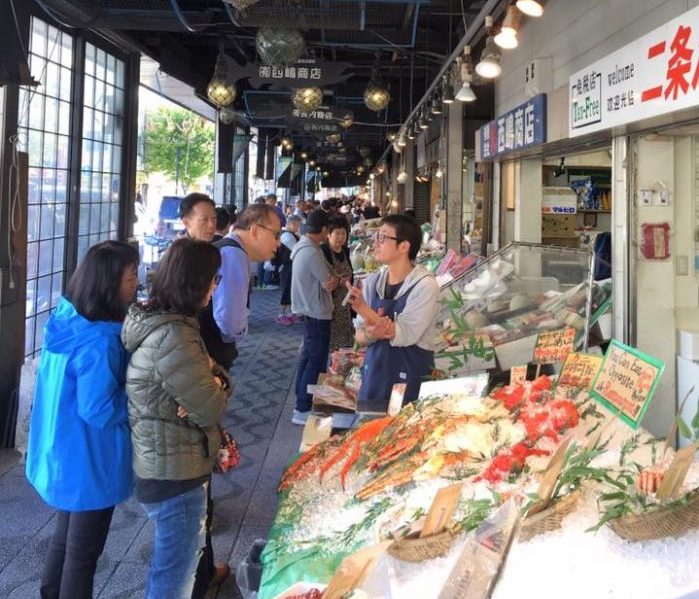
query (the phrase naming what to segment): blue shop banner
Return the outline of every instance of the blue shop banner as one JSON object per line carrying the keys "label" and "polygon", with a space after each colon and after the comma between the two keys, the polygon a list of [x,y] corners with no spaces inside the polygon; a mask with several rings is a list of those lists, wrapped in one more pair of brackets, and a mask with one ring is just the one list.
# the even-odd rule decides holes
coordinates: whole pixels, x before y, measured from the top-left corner
{"label": "blue shop banner", "polygon": [[492,160],[504,154],[541,144],[546,143],[546,111],[547,107],[546,94],[539,94],[528,101],[481,127],[479,133],[480,160]]}

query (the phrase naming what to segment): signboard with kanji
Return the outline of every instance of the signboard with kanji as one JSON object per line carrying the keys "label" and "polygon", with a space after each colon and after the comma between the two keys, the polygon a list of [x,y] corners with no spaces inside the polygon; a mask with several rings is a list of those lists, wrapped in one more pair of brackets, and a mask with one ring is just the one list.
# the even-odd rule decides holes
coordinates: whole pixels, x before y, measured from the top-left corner
{"label": "signboard with kanji", "polygon": [[572,352],[568,354],[558,378],[558,384],[562,386],[571,386],[586,389],[590,389],[598,373],[604,356],[577,352]]}
{"label": "signboard with kanji", "polygon": [[560,363],[564,362],[567,356],[573,349],[575,338],[575,329],[571,327],[562,329],[542,332],[538,335],[534,351],[533,361],[538,364],[545,364]]}
{"label": "signboard with kanji", "polygon": [[616,340],[612,339],[599,372],[592,387],[591,396],[614,412],[618,412],[621,419],[635,429],[639,426],[665,367],[664,363]]}
{"label": "signboard with kanji", "polygon": [[274,84],[283,87],[300,88],[312,86],[324,86],[345,81],[351,77],[352,73],[347,71],[353,67],[350,63],[338,62],[328,62],[313,58],[301,59],[291,66],[273,66],[257,63],[239,64],[229,56],[225,55],[228,72],[228,78],[234,82],[241,79],[248,79],[251,86],[258,89],[263,85]]}
{"label": "signboard with kanji", "polygon": [[569,83],[569,136],[577,136],[688,108],[699,104],[699,7],[687,12],[571,76]]}
{"label": "signboard with kanji", "polygon": [[476,159],[484,161],[491,160],[504,154],[540,144],[546,142],[546,94],[539,94],[523,104],[481,127],[477,133],[479,155]]}

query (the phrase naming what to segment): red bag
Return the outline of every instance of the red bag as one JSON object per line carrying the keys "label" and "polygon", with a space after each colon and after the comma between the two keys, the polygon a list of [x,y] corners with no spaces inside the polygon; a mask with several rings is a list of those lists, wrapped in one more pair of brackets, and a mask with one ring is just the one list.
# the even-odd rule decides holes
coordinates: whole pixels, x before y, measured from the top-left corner
{"label": "red bag", "polygon": [[221,429],[221,439],[217,458],[214,465],[213,471],[217,473],[227,473],[237,467],[240,461],[240,457],[239,444],[228,431]]}

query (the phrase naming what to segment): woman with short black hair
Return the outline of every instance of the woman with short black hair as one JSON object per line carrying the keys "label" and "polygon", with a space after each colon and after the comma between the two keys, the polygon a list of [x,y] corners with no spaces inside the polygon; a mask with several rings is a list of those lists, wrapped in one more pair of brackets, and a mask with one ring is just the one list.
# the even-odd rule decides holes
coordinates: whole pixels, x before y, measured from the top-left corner
{"label": "woman with short black hair", "polygon": [[134,300],[137,287],[138,250],[129,244],[106,240],[91,247],[71,277],[66,292],[45,325],[42,352],[37,376],[29,436],[26,470],[27,478],[47,503],[58,511],[56,526],[45,560],[40,591],[41,598],[91,599],[97,560],[103,551],[115,505],[129,497],[132,491],[131,447],[127,415],[127,400],[124,385],[128,356],[119,338],[128,304]]}
{"label": "woman with short black hair", "polygon": [[347,291],[344,286],[346,282],[353,282],[353,270],[347,245],[349,233],[349,226],[345,217],[341,215],[330,216],[328,228],[328,240],[320,246],[323,253],[334,274],[340,279],[339,285],[333,290],[332,295],[334,304],[330,336],[330,352],[334,351],[340,348],[352,347],[354,343],[354,327],[352,323],[352,311],[350,306],[343,301]]}
{"label": "woman with short black hair", "polygon": [[131,307],[125,321],[122,336],[125,346],[132,354],[126,376],[135,480],[135,493],[155,527],[155,538],[147,589],[147,598],[189,599],[192,595],[200,553],[208,546],[206,537],[207,499],[211,473],[220,442],[218,423],[227,405],[230,385],[227,373],[209,357],[200,334],[196,316],[209,302],[219,279],[221,260],[218,249],[209,243],[183,238],[173,242],[152,277],[149,302]]}

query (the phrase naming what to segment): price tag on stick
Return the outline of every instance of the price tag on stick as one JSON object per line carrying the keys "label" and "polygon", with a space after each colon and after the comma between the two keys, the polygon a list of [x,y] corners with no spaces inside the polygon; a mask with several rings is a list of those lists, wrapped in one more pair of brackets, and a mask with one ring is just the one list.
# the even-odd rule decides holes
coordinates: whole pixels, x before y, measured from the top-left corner
{"label": "price tag on stick", "polygon": [[420,536],[421,538],[433,535],[443,531],[451,520],[457,505],[463,487],[463,483],[459,483],[442,488],[438,491],[427,515]]}
{"label": "price tag on stick", "polygon": [[527,379],[527,370],[528,366],[526,365],[521,365],[513,366],[510,371],[510,385],[520,385],[524,383]]}
{"label": "price tag on stick", "polygon": [[343,559],[323,594],[323,599],[340,599],[351,592],[363,583],[378,559],[386,550],[392,541],[388,540],[376,545],[365,548]]}
{"label": "price tag on stick", "polygon": [[571,327],[562,329],[543,332],[539,333],[534,351],[533,361],[539,364],[545,364],[560,363],[564,362],[568,354],[573,350],[575,338],[575,329]]}
{"label": "price tag on stick", "polygon": [[592,386],[603,361],[603,356],[576,352],[570,352],[566,358],[558,378],[558,385],[563,386],[571,386],[589,390]]}

